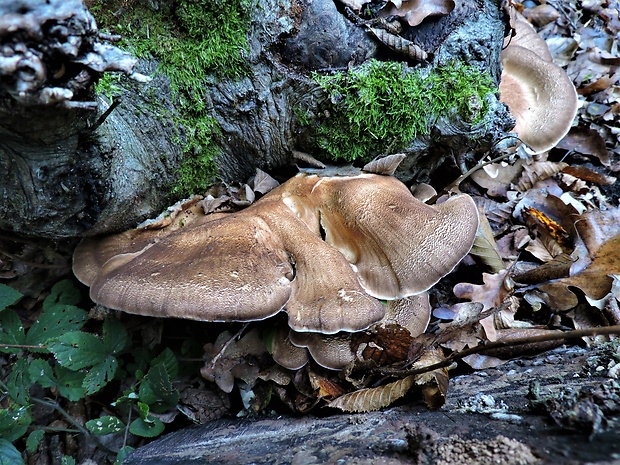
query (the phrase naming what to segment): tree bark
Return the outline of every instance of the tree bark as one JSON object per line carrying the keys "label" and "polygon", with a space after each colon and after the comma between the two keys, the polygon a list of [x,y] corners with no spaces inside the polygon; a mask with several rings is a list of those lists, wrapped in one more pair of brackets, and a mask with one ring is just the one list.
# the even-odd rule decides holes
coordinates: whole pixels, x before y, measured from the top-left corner
{"label": "tree bark", "polygon": [[[66,238],[117,231],[135,226],[139,221],[158,213],[173,201],[169,186],[174,183],[184,157],[185,128],[179,126],[169,79],[157,71],[157,62],[141,60],[135,66],[130,57],[106,42],[81,1],[52,0],[47,8],[32,0],[1,1],[0,6],[0,165],[0,230],[51,238]],[[241,79],[213,80],[204,84],[208,87],[207,111],[216,119],[222,130],[216,142],[220,152],[216,159],[219,178],[228,181],[244,181],[258,169],[292,172],[294,150],[313,151],[313,133],[300,125],[294,107],[317,108],[322,98],[309,76],[312,71],[326,69],[346,69],[372,57],[401,60],[346,17],[341,4],[334,0],[260,0],[248,32],[250,75]],[[499,58],[505,27],[497,0],[458,1],[452,14],[405,31],[402,35],[430,52],[428,69],[456,60],[488,70],[497,84],[501,73]],[[396,175],[404,180],[426,181],[451,153],[467,154],[471,161],[481,158],[511,127],[512,121],[505,107],[493,96],[485,121],[473,127],[451,114],[439,120],[429,135],[414,140],[406,150],[408,156]],[[104,72],[118,69],[142,81],[142,74],[153,77],[150,82],[122,81],[121,104],[102,119],[110,104],[104,97],[93,98],[92,85]],[[36,56],[43,72],[27,66],[10,68],[18,54],[22,64]],[[158,7],[171,2],[150,2]],[[68,49],[66,43],[78,44]]]}

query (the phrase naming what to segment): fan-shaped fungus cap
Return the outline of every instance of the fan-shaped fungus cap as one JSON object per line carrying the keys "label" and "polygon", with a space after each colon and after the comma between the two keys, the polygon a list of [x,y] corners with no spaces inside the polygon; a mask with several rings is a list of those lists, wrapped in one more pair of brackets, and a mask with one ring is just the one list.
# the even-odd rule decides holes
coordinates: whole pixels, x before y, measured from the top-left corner
{"label": "fan-shaped fungus cap", "polygon": [[[273,338],[271,354],[274,361],[283,367],[292,370],[296,370],[301,368],[307,364],[309,360],[309,355],[307,349],[304,347],[299,347],[292,344],[289,337],[292,332],[287,326],[278,324],[275,329],[275,333]],[[302,334],[314,334],[312,333],[299,333]]]}
{"label": "fan-shaped fungus cap", "polygon": [[478,224],[478,211],[472,199],[465,195],[456,196],[439,205],[431,206],[416,199],[403,183],[392,177],[361,173],[359,176],[319,178],[312,189],[320,223],[324,231],[325,241],[343,254],[356,271],[361,284],[368,293],[377,298],[391,300],[406,297],[426,291],[454,268],[472,247]]}
{"label": "fan-shaped fungus cap", "polygon": [[516,119],[515,131],[519,137],[529,148],[528,152],[535,154],[544,152],[555,146],[568,133],[577,111],[578,101],[574,85],[564,70],[551,61],[551,55],[544,41],[527,22],[524,18],[520,17],[515,24],[516,34],[501,54],[503,69],[500,85],[500,100],[508,106]]}

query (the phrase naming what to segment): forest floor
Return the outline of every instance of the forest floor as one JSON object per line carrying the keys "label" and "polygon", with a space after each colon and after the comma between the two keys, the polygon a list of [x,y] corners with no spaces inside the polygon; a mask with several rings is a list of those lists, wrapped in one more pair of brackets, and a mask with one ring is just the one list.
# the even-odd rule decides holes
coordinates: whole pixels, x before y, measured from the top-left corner
{"label": "forest floor", "polygon": [[357,465],[454,464],[488,465],[495,464],[593,464],[604,465],[620,463],[619,381],[607,377],[609,361],[617,360],[618,344],[606,344],[595,348],[563,347],[532,357],[523,357],[495,368],[453,377],[446,404],[438,411],[429,410],[419,399],[419,393],[412,393],[397,406],[383,411],[354,414],[290,416],[274,415],[253,419],[224,419],[181,430],[138,450],[127,458],[126,465],[237,464],[353,464]]}
{"label": "forest floor", "polygon": [[[342,463],[347,464],[441,464],[620,463],[620,345],[605,338],[584,338],[579,344],[559,347],[531,357],[516,352],[506,364],[494,356],[476,354],[451,373],[444,404],[437,410],[428,409],[415,389],[397,402],[396,406],[376,412],[335,414],[335,409],[310,408],[330,396],[302,391],[310,386],[289,379],[289,388],[265,388],[266,384],[257,384],[250,402],[236,388],[230,396],[216,389],[204,389],[206,382],[197,375],[204,362],[204,335],[223,327],[201,323],[183,324],[130,316],[122,320],[127,332],[142,343],[139,349],[110,355],[127,376],[117,377],[93,397],[77,391],[73,374],[51,362],[48,378],[27,367],[43,359],[39,352],[20,362],[13,351],[2,355],[4,374],[17,365],[31,376],[32,386],[12,373],[4,378],[11,396],[18,397],[22,385],[39,402],[18,433],[5,423],[11,419],[0,416],[0,430],[17,443],[28,465],[114,463],[114,452],[131,445],[139,448],[123,462],[129,465],[289,463],[294,464]],[[585,328],[620,324],[620,285],[614,276],[620,274],[620,262],[614,240],[620,237],[619,189],[615,177],[620,168],[620,101],[619,6],[617,0],[524,2],[524,14],[534,22],[558,64],[565,68],[579,94],[580,107],[571,132],[548,154],[489,165],[461,184],[461,189],[475,197],[491,222],[491,240],[500,262],[490,269],[471,263],[463,267],[432,295],[436,309],[433,329],[448,328],[463,308],[457,305],[451,287],[461,284],[460,298],[504,310],[503,325],[521,330],[521,323],[545,325],[552,329]],[[21,247],[21,262],[12,255],[0,256],[0,274],[11,284],[17,271],[22,286],[29,286],[31,291],[16,310],[29,332],[34,325],[31,313],[39,315],[53,283],[68,274],[72,244],[64,244],[51,252],[65,256],[65,269],[32,266],[44,248],[26,241]],[[96,441],[83,429],[86,422],[105,416],[125,419]],[[188,360],[177,379],[178,366],[150,349],[167,343]],[[458,351],[485,332],[452,331],[453,341],[442,347]],[[571,252],[585,249],[587,258],[581,271],[569,276]],[[563,222],[569,215],[584,215],[579,236],[570,232]],[[508,273],[528,277],[517,286],[518,302],[505,284]],[[325,383],[339,379],[317,369],[313,374]],[[233,415],[248,410],[248,406],[264,413],[236,419]],[[104,322],[101,341],[112,344],[109,329]],[[87,329],[97,333],[103,324],[89,321]],[[591,298],[601,286],[609,286],[603,297]],[[173,433],[149,443],[151,437],[160,435],[164,428]],[[219,357],[213,337],[210,362]],[[568,199],[569,204],[551,201],[550,197]],[[560,267],[564,278],[551,279]],[[274,381],[280,373],[273,369],[269,374]],[[67,297],[74,306],[80,298]],[[554,195],[541,197],[541,189]],[[193,420],[205,424],[188,427]],[[161,397],[149,403],[155,392]]]}

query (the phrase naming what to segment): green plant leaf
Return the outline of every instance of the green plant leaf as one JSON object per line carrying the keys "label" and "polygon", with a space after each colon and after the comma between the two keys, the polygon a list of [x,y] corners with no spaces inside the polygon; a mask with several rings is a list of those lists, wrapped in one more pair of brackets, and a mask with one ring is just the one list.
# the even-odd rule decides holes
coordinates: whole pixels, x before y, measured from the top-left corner
{"label": "green plant leaf", "polygon": [[123,351],[128,344],[129,341],[127,332],[123,324],[119,320],[112,318],[108,318],[104,321],[103,328],[103,340],[107,351],[111,354],[117,354]]}
{"label": "green plant leaf", "polygon": [[107,383],[113,379],[118,367],[118,361],[114,356],[108,355],[104,361],[92,367],[86,375],[83,382],[83,386],[86,390],[86,394],[91,395],[103,388]]}
{"label": "green plant leaf", "polygon": [[58,381],[53,374],[53,370],[47,360],[40,359],[36,359],[29,365],[28,370],[30,377],[31,381],[40,384],[44,388],[49,388],[58,386]]}
{"label": "green plant leaf", "polygon": [[88,319],[88,313],[80,308],[71,305],[59,304],[54,304],[46,308],[40,317],[31,327],[27,333],[26,340],[28,345],[45,345],[50,339],[59,337],[66,333],[80,330],[84,324]]}
{"label": "green plant leaf", "polygon": [[11,408],[0,409],[0,438],[11,442],[17,440],[25,434],[32,420],[27,408],[24,405],[16,408],[10,407]]}
{"label": "green plant leaf", "polygon": [[85,373],[77,371],[72,371],[57,364],[56,368],[56,372],[58,379],[58,390],[60,395],[66,398],[70,401],[75,402],[85,397],[86,393],[82,385],[85,377]]}
{"label": "green plant leaf", "polygon": [[135,450],[136,449],[130,446],[125,446],[120,449],[120,450],[117,455],[114,465],[122,465],[122,464],[125,459],[131,452]]}
{"label": "green plant leaf", "polygon": [[8,388],[9,394],[14,401],[20,405],[24,405],[28,404],[30,397],[29,392],[31,384],[29,373],[29,360],[25,357],[19,359],[13,364],[12,369],[6,380],[6,384]]}
{"label": "green plant leaf", "polygon": [[81,294],[74,284],[71,280],[65,279],[55,284],[52,288],[49,296],[43,301],[43,308],[45,312],[48,308],[57,304],[76,305],[81,301]]}
{"label": "green plant leaf", "polygon": [[0,352],[11,353],[19,352],[22,349],[16,348],[2,348],[2,344],[19,345],[25,345],[25,334],[23,326],[19,317],[13,310],[6,309],[0,312]]}
{"label": "green plant leaf", "polygon": [[163,362],[155,365],[151,368],[141,383],[139,391],[139,396],[141,401],[148,404],[152,410],[161,413],[176,406],[179,400],[179,392],[173,386],[170,378]]}
{"label": "green plant leaf", "polygon": [[24,462],[22,458],[20,453],[12,443],[5,439],[0,439],[0,465],[24,465]]}
{"label": "green plant leaf", "polygon": [[178,374],[178,363],[176,358],[173,352],[168,348],[167,348],[162,351],[162,353],[151,361],[151,365],[152,367],[159,364],[162,364],[170,379],[175,379]]}
{"label": "green plant leaf", "polygon": [[104,416],[97,419],[90,420],[86,422],[85,426],[90,432],[96,435],[103,435],[121,432],[125,429],[126,425],[118,418],[114,416]]}
{"label": "green plant leaf", "polygon": [[23,294],[9,286],[4,284],[0,284],[0,311],[5,310],[8,306],[12,305],[18,301],[23,297]]}
{"label": "green plant leaf", "polygon": [[28,436],[26,443],[26,450],[31,454],[36,452],[42,439],[44,435],[44,430],[38,429],[31,432]]}
{"label": "green plant leaf", "polygon": [[56,341],[49,344],[49,349],[61,365],[75,371],[85,368],[89,368],[102,362],[107,358],[108,354],[102,340],[96,336],[88,333],[77,331],[62,334]]}
{"label": "green plant leaf", "polygon": [[130,426],[129,431],[136,436],[145,437],[149,438],[158,436],[165,430],[165,425],[158,419],[153,417],[149,417],[148,421],[143,420],[142,418],[138,418],[131,423]]}
{"label": "green plant leaf", "polygon": [[137,404],[138,410],[140,417],[141,418],[146,421],[149,422],[149,420],[147,420],[149,416],[150,409],[149,405],[141,401],[138,401]]}

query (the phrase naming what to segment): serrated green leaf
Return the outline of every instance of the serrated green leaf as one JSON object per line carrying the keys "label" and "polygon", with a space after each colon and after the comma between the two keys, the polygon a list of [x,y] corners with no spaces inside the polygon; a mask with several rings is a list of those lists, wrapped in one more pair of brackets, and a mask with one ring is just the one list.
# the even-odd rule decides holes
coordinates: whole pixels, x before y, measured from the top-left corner
{"label": "serrated green leaf", "polygon": [[112,318],[108,318],[104,321],[103,328],[103,340],[107,351],[111,354],[118,354],[124,350],[128,343],[128,334],[123,324],[119,320]]}
{"label": "serrated green leaf", "polygon": [[12,369],[7,378],[6,382],[10,396],[17,404],[24,405],[28,404],[30,398],[29,391],[32,383],[31,382],[28,369],[28,362],[27,358],[20,358],[13,364]]}
{"label": "serrated green leaf", "polygon": [[75,371],[85,368],[89,368],[102,362],[107,358],[108,354],[102,340],[96,336],[88,333],[77,331],[64,334],[55,341],[50,343],[48,347],[60,364],[65,367]]}
{"label": "serrated green leaf", "polygon": [[122,465],[123,462],[128,455],[135,450],[135,448],[130,446],[125,446],[120,449],[120,450],[117,455],[114,465]]}
{"label": "serrated green leaf", "polygon": [[22,458],[20,453],[12,443],[5,439],[0,439],[0,465],[24,465],[24,462]]}
{"label": "serrated green leaf", "polygon": [[86,393],[84,388],[82,387],[85,377],[85,373],[77,371],[72,371],[57,364],[56,368],[56,372],[58,380],[58,391],[60,395],[66,398],[70,401],[75,402],[85,397]]}
{"label": "serrated green leaf", "polygon": [[0,409],[0,438],[10,441],[15,441],[24,435],[32,421],[32,419],[26,407],[22,406],[21,407]]}
{"label": "serrated green leaf", "polygon": [[23,297],[23,294],[9,286],[4,284],[0,284],[0,311],[1,311],[12,305],[18,301]]}
{"label": "serrated green leaf", "polygon": [[160,355],[153,359],[150,364],[152,367],[162,363],[170,379],[175,379],[178,374],[178,363],[176,358],[173,352],[169,348],[165,348]]}
{"label": "serrated green leaf", "polygon": [[140,386],[139,393],[140,400],[148,404],[152,410],[160,413],[176,406],[179,400],[179,392],[173,386],[170,378],[165,368],[164,363],[158,363],[151,368],[143,380]]}
{"label": "serrated green leaf", "polygon": [[44,300],[43,305],[44,312],[48,308],[57,304],[72,305],[77,305],[81,299],[81,294],[74,284],[71,280],[65,279],[55,284],[52,288],[49,296]]}
{"label": "serrated green leaf", "polygon": [[137,436],[150,438],[155,437],[161,434],[165,430],[165,425],[158,418],[150,417],[148,422],[142,419],[143,418],[138,418],[131,423],[130,426],[129,431],[133,434]]}
{"label": "serrated green leaf", "polygon": [[57,304],[46,308],[40,317],[31,327],[27,333],[26,340],[28,345],[45,345],[50,339],[59,337],[64,334],[80,330],[84,324],[88,319],[88,313],[80,308],[71,305]]}
{"label": "serrated green leaf", "polygon": [[114,416],[104,416],[97,419],[90,420],[86,422],[86,428],[92,433],[96,435],[103,435],[121,432],[125,429],[126,425],[118,418]]}
{"label": "serrated green leaf", "polygon": [[21,321],[18,315],[12,310],[6,309],[0,312],[0,352],[11,353],[19,352],[22,349],[16,348],[2,348],[2,344],[19,345],[25,345],[25,332]]}
{"label": "serrated green leaf", "polygon": [[31,454],[36,452],[42,439],[44,435],[44,430],[38,429],[31,432],[28,436],[26,443],[26,450]]}
{"label": "serrated green leaf", "polygon": [[90,395],[95,393],[105,386],[107,383],[113,379],[118,367],[118,360],[113,356],[109,354],[104,361],[92,367],[86,375],[83,382],[83,386],[86,391],[86,394]]}
{"label": "serrated green leaf", "polygon": [[57,386],[58,382],[53,374],[53,370],[47,360],[40,359],[36,359],[29,365],[28,370],[30,377],[31,381],[39,384],[44,388],[49,388]]}

